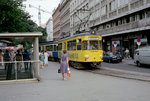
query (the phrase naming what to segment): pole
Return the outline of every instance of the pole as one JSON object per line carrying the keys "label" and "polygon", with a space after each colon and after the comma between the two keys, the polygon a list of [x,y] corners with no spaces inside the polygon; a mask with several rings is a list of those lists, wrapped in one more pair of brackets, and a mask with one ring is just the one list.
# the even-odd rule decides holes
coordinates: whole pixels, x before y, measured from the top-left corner
{"label": "pole", "polygon": [[33,50],[34,52],[34,67],[35,77],[38,79],[36,80],[40,80],[39,73],[39,61],[38,63],[39,57],[39,42],[38,37],[35,37],[33,49],[35,50]]}
{"label": "pole", "polygon": [[41,26],[41,17],[40,8],[40,4],[39,6],[39,10],[38,14],[39,26]]}

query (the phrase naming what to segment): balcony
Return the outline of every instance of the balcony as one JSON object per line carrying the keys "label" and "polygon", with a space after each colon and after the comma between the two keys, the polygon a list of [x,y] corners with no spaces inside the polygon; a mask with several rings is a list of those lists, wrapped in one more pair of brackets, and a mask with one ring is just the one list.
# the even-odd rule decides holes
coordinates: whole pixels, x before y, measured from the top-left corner
{"label": "balcony", "polygon": [[144,0],[135,0],[137,1],[133,1],[133,4],[131,1],[131,9],[134,9],[140,7],[144,5]]}
{"label": "balcony", "polygon": [[104,35],[113,33],[127,31],[128,30],[140,28],[150,26],[150,19],[143,19],[143,20],[132,22],[125,24],[110,28],[106,29],[102,29],[97,32],[101,33],[101,35]]}

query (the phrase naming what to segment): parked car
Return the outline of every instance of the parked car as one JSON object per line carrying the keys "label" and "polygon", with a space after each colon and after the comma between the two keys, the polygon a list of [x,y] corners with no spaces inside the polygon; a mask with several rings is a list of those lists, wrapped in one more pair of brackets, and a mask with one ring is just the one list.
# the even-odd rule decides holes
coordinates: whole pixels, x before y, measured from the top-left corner
{"label": "parked car", "polygon": [[111,52],[104,54],[103,57],[103,61],[111,63],[112,62],[122,62],[122,56],[119,54],[114,54]]}
{"label": "parked car", "polygon": [[141,48],[140,48],[135,51],[134,59],[134,63],[138,66],[140,67],[142,64],[150,65],[150,46],[145,47]]}

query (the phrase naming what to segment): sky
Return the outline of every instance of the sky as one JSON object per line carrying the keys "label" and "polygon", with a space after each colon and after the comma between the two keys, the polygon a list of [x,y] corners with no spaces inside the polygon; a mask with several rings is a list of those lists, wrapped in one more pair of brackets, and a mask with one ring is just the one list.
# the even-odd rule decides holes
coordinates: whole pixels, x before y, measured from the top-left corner
{"label": "sky", "polygon": [[45,24],[48,20],[51,16],[52,17],[53,10],[56,8],[57,8],[57,7],[60,2],[60,0],[27,0],[23,3],[27,6],[26,7],[25,11],[29,13],[32,17],[31,18],[33,21],[39,25],[38,16],[38,14],[39,10],[32,7],[30,9],[29,4],[31,4],[33,6],[38,8],[40,5],[40,8],[46,11],[51,12],[51,14],[46,13],[41,11],[41,24]]}

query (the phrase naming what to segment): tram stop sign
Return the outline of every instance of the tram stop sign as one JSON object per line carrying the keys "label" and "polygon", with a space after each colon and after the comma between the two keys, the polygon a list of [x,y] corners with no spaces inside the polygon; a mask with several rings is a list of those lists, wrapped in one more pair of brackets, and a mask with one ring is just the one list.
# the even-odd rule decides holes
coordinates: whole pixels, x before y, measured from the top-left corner
{"label": "tram stop sign", "polygon": [[117,45],[117,42],[115,40],[114,42],[114,47],[118,46]]}
{"label": "tram stop sign", "polygon": [[140,46],[141,44],[141,39],[139,37],[137,40],[137,45]]}

